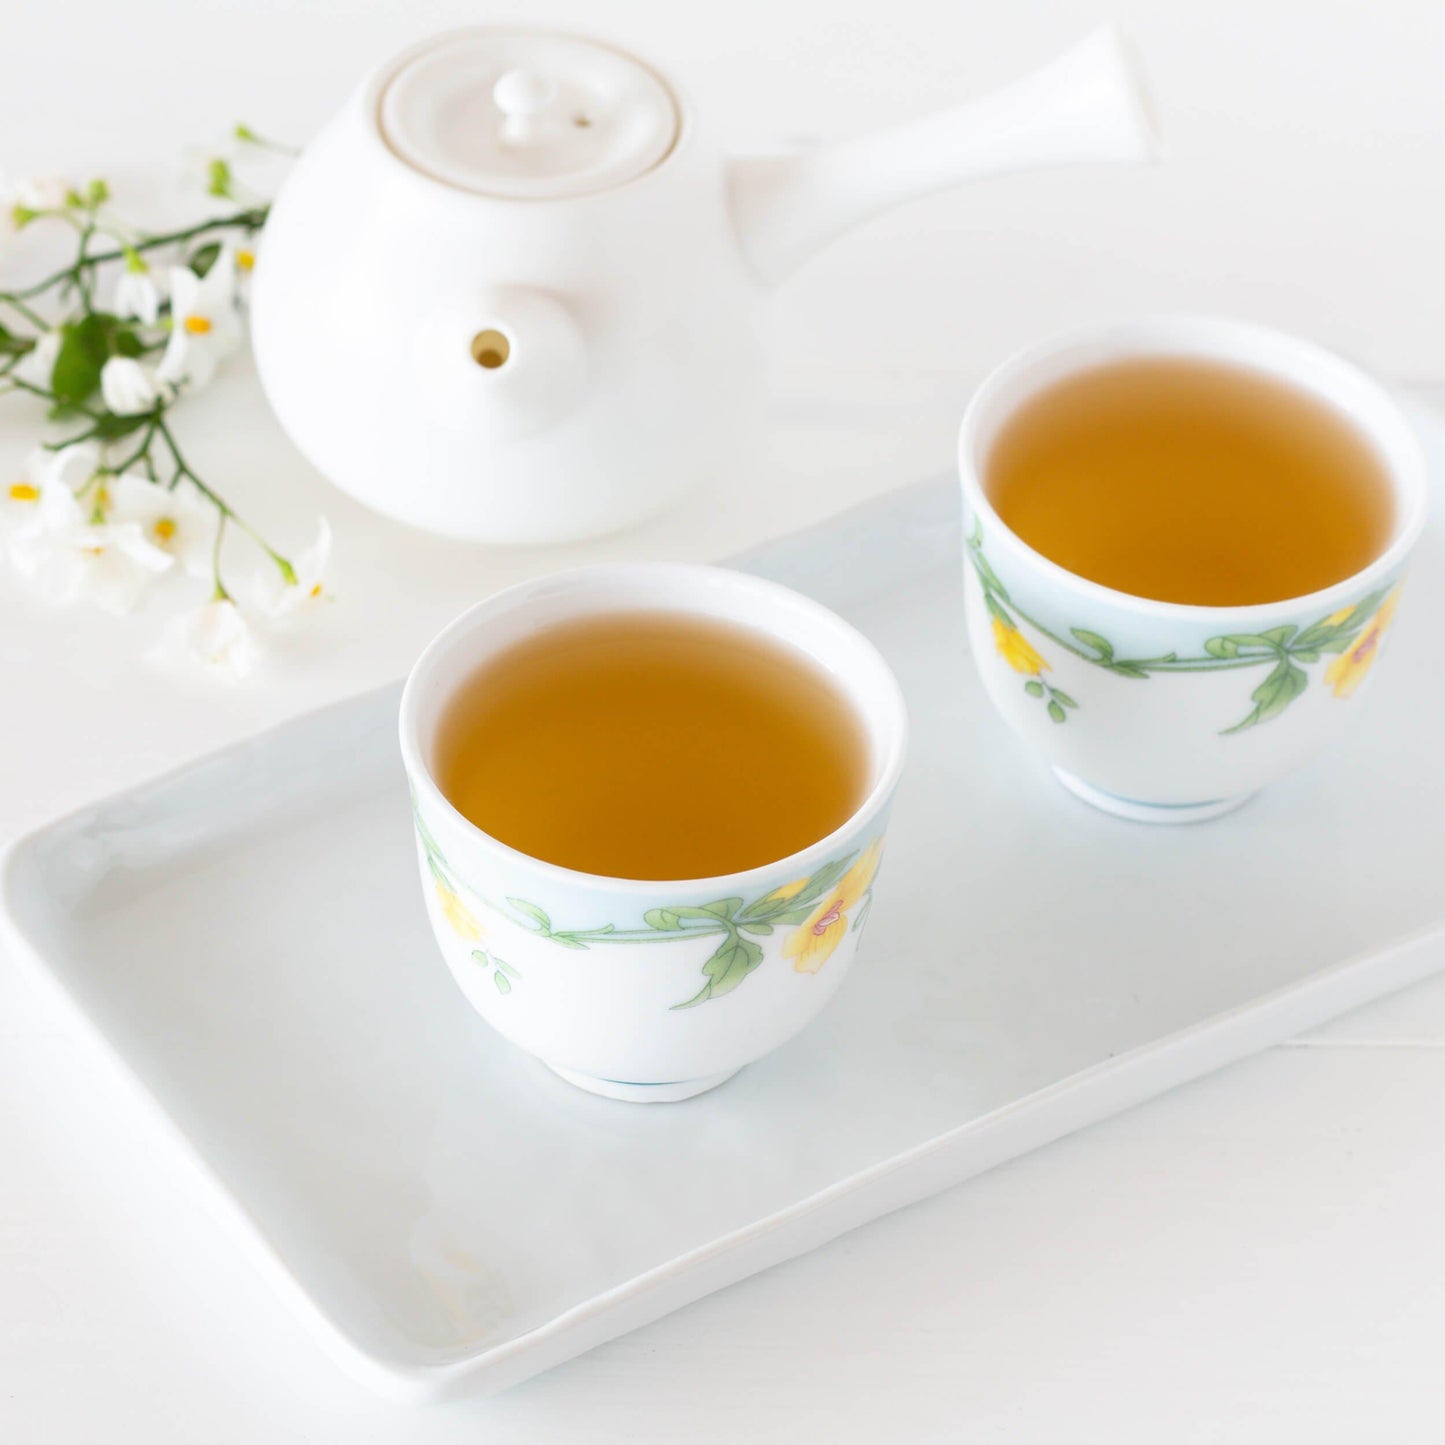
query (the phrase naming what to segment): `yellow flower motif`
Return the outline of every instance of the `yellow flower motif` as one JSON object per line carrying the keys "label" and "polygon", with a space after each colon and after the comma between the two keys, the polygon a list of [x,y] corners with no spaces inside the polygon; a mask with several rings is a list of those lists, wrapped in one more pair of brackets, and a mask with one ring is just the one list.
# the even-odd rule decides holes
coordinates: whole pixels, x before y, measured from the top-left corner
{"label": "yellow flower motif", "polygon": [[995,615],[992,619],[992,627],[996,650],[1012,669],[1019,673],[1035,677],[1050,666],[1030,644],[1017,627],[1007,624]]}
{"label": "yellow flower motif", "polygon": [[9,497],[12,501],[26,503],[37,502],[40,498],[39,488],[29,482],[16,482],[11,484],[8,490]]}
{"label": "yellow flower motif", "polygon": [[438,877],[435,884],[436,893],[444,916],[455,933],[465,941],[479,941],[484,931],[455,891]]}
{"label": "yellow flower motif", "polygon": [[[1325,680],[1332,687],[1337,698],[1346,699],[1354,693],[1370,670],[1378,654],[1383,636],[1393,617],[1397,605],[1400,588],[1398,585],[1383,601],[1371,620],[1348,649],[1333,660],[1326,669]],[[1348,614],[1350,609],[1344,609],[1329,620],[1337,620]]]}
{"label": "yellow flower motif", "polygon": [[816,974],[828,960],[850,928],[848,913],[864,897],[872,883],[881,857],[882,838],[875,840],[832,889],[823,895],[812,913],[787,939],[782,950],[785,957],[793,959],[795,971]]}

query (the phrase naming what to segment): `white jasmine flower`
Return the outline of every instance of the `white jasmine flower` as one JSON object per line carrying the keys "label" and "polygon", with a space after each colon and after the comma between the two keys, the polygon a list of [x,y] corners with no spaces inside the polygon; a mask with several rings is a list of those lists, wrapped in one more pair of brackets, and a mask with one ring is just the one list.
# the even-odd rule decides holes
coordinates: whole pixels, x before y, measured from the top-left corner
{"label": "white jasmine flower", "polygon": [[185,266],[170,268],[172,335],[156,373],[159,382],[198,389],[206,385],[220,360],[240,343],[240,328],[235,306],[235,261],[232,249],[224,245],[204,279]]}
{"label": "white jasmine flower", "polygon": [[53,454],[37,447],[26,459],[16,476],[5,487],[0,497],[0,538],[7,538],[10,534],[34,525],[39,515],[39,504],[42,494],[42,483]]}
{"label": "white jasmine flower", "polygon": [[58,329],[41,334],[32,350],[20,359],[11,372],[12,377],[29,385],[48,391],[51,385],[55,365],[62,343],[62,336]]}
{"label": "white jasmine flower", "polygon": [[101,372],[101,391],[106,407],[117,415],[132,415],[152,411],[163,393],[152,370],[133,358],[114,356],[106,361]]}
{"label": "white jasmine flower", "polygon": [[229,681],[238,681],[252,669],[260,654],[260,648],[247,622],[232,600],[217,597],[196,611],[174,619],[166,628],[156,654],[163,661],[199,664],[208,671]]}
{"label": "white jasmine flower", "polygon": [[239,289],[244,290],[255,268],[257,256],[257,237],[251,236],[240,240],[234,250],[234,261]]}
{"label": "white jasmine flower", "polygon": [[316,539],[292,559],[295,582],[287,582],[276,568],[267,568],[257,586],[256,606],[272,621],[283,624],[296,621],[313,612],[331,596],[326,587],[325,575],[332,551],[332,532],[324,517],[319,523]]}
{"label": "white jasmine flower", "polygon": [[62,209],[72,188],[65,179],[53,176],[14,178],[0,176],[0,244],[43,212]]}
{"label": "white jasmine flower", "polygon": [[132,249],[127,253],[125,266],[116,282],[113,300],[114,313],[122,317],[135,319],[148,326],[157,324],[161,299],[160,289],[150,268],[136,251]]}
{"label": "white jasmine flower", "polygon": [[220,519],[219,512],[186,481],[171,489],[130,473],[115,481],[106,520],[114,524],[137,524],[146,543],[163,551],[192,576],[210,581],[213,576],[213,550]]}
{"label": "white jasmine flower", "polygon": [[40,482],[34,516],[9,530],[6,541],[10,559],[18,574],[50,601],[63,602],[88,599],[113,612],[129,611],[153,577],[173,566],[173,557],[147,540],[139,523],[106,521],[111,505],[107,477],[92,471],[81,493],[72,490],[65,473],[94,448],[73,447],[55,455]]}

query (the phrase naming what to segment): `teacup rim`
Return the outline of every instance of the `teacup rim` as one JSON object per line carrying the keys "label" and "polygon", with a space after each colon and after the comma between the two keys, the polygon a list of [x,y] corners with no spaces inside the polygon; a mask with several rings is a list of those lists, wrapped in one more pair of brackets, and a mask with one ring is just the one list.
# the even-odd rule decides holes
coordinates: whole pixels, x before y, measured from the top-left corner
{"label": "teacup rim", "polygon": [[[1350,595],[1369,592],[1372,583],[1400,568],[1416,544],[1428,517],[1428,466],[1418,433],[1390,389],[1361,366],[1331,348],[1279,328],[1227,315],[1171,311],[1067,328],[1017,349],[989,373],[970,398],[959,430],[958,467],[963,493],[971,509],[1049,579],[1082,597],[1159,619],[1227,625],[1228,630],[1249,630],[1251,622],[1285,612],[1330,611]],[[985,490],[981,434],[1007,388],[1068,353],[1113,344],[1113,348],[1088,366],[1151,356],[1208,356],[1249,371],[1270,375],[1340,410],[1381,456],[1401,516],[1389,545],[1364,567],[1323,589],[1264,602],[1224,605],[1180,603],[1145,597],[1101,584],[1065,568],[1028,544],[1000,518]],[[1388,418],[1389,438],[1363,424],[1332,394],[1268,363],[1270,357],[1301,361],[1334,373],[1340,384],[1370,397]],[[1198,346],[1205,341],[1239,343],[1239,352],[1226,355]]]}
{"label": "teacup rim", "polygon": [[[805,872],[865,830],[890,801],[907,758],[908,714],[901,687],[882,652],[854,626],[824,604],[782,584],[722,565],[650,561],[591,563],[544,574],[502,588],[463,610],[431,638],[408,671],[399,708],[398,731],[403,764],[412,787],[424,791],[428,801],[488,852],[516,867],[531,870],[560,884],[652,899],[675,894],[746,892],[750,885],[794,867]],[[875,780],[857,806],[840,825],[821,838],[775,860],[725,874],[669,879],[636,879],[589,872],[560,865],[513,848],[472,822],[447,799],[423,756],[420,737],[423,704],[421,688],[427,669],[488,616],[543,590],[615,576],[624,577],[641,573],[657,578],[670,574],[682,583],[726,579],[725,584],[807,614],[873,663],[881,694],[875,699],[890,721],[887,730],[877,730],[851,694],[849,700],[869,734],[881,744],[882,757]],[[683,605],[665,610],[688,611]]]}

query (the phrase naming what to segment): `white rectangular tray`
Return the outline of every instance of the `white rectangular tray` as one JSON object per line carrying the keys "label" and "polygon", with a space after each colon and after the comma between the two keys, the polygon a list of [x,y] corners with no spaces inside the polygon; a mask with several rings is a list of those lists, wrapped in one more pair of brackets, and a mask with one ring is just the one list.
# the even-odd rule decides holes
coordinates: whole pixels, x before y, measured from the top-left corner
{"label": "white rectangular tray", "polygon": [[742,564],[816,595],[854,620],[890,656],[910,701],[915,743],[890,834],[889,869],[858,969],[825,1016],[799,1039],[711,1095],[645,1109],[576,1092],[494,1036],[460,998],[432,946],[416,881],[406,791],[393,740],[396,688],[343,703],[47,827],[15,846],[3,876],[3,908],[18,952],[52,985],[207,1177],[226,1218],[344,1363],[385,1393],[421,1399],[464,1387],[496,1390],[862,1223],[1445,966],[1445,872],[1440,866],[1445,675],[1428,644],[1445,611],[1441,529],[1427,534],[1395,632],[1393,654],[1346,745],[1219,822],[1170,831],[1117,822],[1068,797],[1005,730],[982,696],[964,651],[955,486],[946,479],[909,489],[753,555]]}

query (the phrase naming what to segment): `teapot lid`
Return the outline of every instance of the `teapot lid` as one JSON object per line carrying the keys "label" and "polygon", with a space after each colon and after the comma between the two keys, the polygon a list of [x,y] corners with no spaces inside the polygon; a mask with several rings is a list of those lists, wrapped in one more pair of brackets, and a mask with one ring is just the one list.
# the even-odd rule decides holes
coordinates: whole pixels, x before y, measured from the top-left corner
{"label": "teapot lid", "polygon": [[657,166],[674,147],[680,128],[679,107],[670,89],[652,70],[624,52],[597,41],[563,34],[501,30],[467,30],[446,35],[407,56],[384,84],[377,112],[382,139],[400,160],[439,181],[480,194],[511,199],[551,199],[582,196],[618,186]]}

